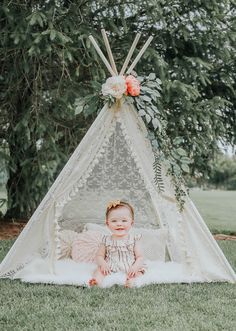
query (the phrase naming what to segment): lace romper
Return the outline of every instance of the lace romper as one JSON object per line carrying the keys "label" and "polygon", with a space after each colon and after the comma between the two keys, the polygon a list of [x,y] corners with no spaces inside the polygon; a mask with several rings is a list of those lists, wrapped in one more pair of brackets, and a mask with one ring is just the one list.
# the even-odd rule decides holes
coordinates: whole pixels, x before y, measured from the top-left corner
{"label": "lace romper", "polygon": [[[105,260],[108,264],[111,269],[111,271],[115,273],[121,271],[127,273],[129,269],[135,261],[134,246],[136,241],[140,240],[142,235],[140,234],[133,235],[129,234],[125,239],[121,239],[117,240],[113,239],[111,235],[104,235],[102,239],[102,244],[104,244],[106,251]],[[144,273],[146,268],[140,267],[140,272]]]}

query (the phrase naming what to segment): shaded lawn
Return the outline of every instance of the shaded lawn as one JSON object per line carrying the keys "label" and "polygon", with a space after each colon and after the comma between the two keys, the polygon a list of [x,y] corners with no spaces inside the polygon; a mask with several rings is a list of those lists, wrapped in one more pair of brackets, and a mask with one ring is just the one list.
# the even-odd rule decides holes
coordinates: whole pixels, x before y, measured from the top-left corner
{"label": "shaded lawn", "polygon": [[198,209],[211,231],[211,232],[215,233],[236,234],[236,191],[225,191],[215,190],[209,191],[195,190],[191,190],[190,195],[192,199],[196,205]]}
{"label": "shaded lawn", "polygon": [[[97,331],[124,330],[128,331],[145,330],[175,330],[198,331],[211,330],[234,330],[236,323],[235,315],[236,293],[235,285],[226,283],[198,284],[167,284],[151,285],[138,289],[126,289],[122,287],[115,286],[110,289],[102,289],[96,288],[90,289],[71,286],[41,285],[24,284],[19,281],[0,280],[0,330],[86,330]],[[236,242],[220,242],[221,247],[232,265],[236,268]],[[0,241],[0,259],[2,259],[14,241]]]}

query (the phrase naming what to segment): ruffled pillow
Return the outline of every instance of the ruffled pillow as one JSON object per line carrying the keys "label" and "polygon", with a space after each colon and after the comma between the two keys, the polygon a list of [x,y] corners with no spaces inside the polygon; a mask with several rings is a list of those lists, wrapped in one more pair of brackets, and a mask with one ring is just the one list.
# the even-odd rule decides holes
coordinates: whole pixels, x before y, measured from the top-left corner
{"label": "ruffled pillow", "polygon": [[58,255],[58,259],[65,258],[70,258],[71,256],[72,247],[73,243],[77,238],[79,234],[79,233],[76,232],[71,230],[62,230],[64,231],[60,231],[58,237],[60,241],[60,252]]}
{"label": "ruffled pillow", "polygon": [[96,254],[100,245],[102,241],[103,233],[98,231],[86,231],[79,234],[78,235],[75,241],[73,242],[71,254],[72,258],[75,262],[86,262],[91,263],[95,261]]}

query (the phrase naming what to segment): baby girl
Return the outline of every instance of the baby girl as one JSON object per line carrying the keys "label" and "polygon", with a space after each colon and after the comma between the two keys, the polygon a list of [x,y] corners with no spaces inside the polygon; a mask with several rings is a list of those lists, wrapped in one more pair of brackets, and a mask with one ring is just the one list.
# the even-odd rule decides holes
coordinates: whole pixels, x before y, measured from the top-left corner
{"label": "baby girl", "polygon": [[96,285],[100,286],[105,276],[109,275],[109,274],[121,271],[126,273],[126,280],[125,287],[132,287],[135,278],[141,276],[145,272],[144,265],[144,261],[140,244],[141,235],[134,235],[129,233],[130,230],[134,222],[134,210],[130,204],[122,201],[114,201],[109,204],[106,211],[106,223],[112,234],[110,235],[104,235],[96,256],[97,268],[93,275],[93,278],[89,281],[89,285],[92,286]]}

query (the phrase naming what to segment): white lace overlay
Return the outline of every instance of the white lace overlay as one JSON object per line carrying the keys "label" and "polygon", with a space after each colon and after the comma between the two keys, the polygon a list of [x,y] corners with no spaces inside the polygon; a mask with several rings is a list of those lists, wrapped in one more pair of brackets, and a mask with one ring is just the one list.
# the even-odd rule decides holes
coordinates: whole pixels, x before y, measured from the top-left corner
{"label": "white lace overlay", "polygon": [[150,195],[146,188],[144,181],[139,172],[138,168],[131,150],[125,139],[120,122],[116,121],[114,124],[114,130],[102,147],[100,152],[87,170],[90,175],[85,181],[84,177],[77,183],[79,190],[75,197],[64,206],[62,216],[64,221],[62,227],[70,227],[74,225],[75,229],[78,224],[90,222],[95,223],[104,223],[106,207],[109,201],[117,199],[127,201],[134,206],[135,214],[135,219],[138,224],[145,224],[150,223],[157,226],[159,223],[151,202]]}
{"label": "white lace overlay", "polygon": [[59,233],[62,229],[81,231],[86,223],[104,224],[106,206],[109,201],[118,199],[127,201],[133,205],[135,212],[135,221],[137,226],[153,228],[165,228],[168,234],[167,247],[167,254],[171,261],[183,264],[190,274],[197,274],[204,280],[234,280],[235,276],[223,254],[215,242],[206,226],[190,200],[187,203],[184,212],[180,214],[176,207],[173,187],[163,168],[163,180],[165,187],[164,195],[159,194],[154,182],[153,162],[154,158],[144,123],[132,106],[123,104],[119,110],[114,106],[109,109],[105,106],[73,154],[11,249],[2,263],[0,269],[0,277],[12,277],[29,262],[37,257],[44,258],[48,263],[48,268],[53,272],[54,262],[61,252]]}

